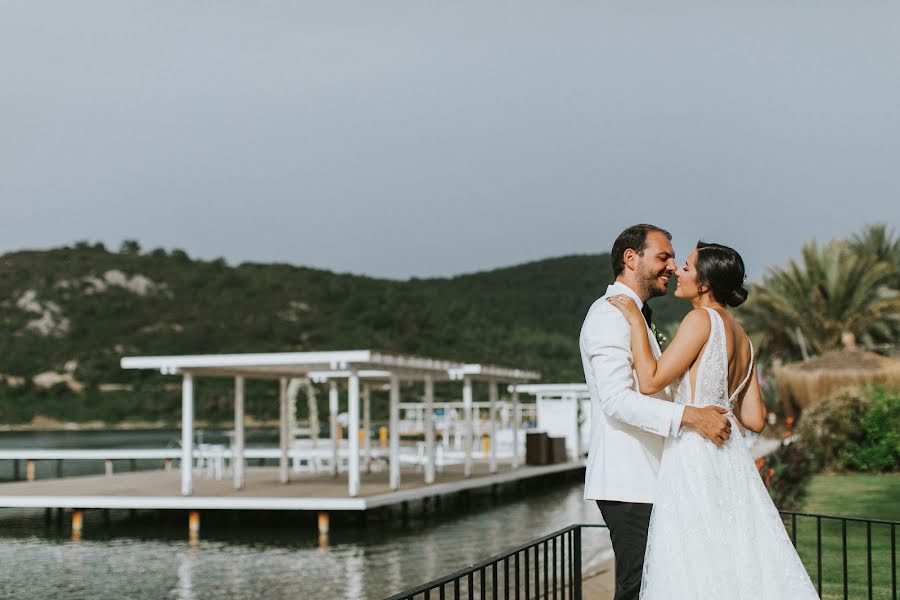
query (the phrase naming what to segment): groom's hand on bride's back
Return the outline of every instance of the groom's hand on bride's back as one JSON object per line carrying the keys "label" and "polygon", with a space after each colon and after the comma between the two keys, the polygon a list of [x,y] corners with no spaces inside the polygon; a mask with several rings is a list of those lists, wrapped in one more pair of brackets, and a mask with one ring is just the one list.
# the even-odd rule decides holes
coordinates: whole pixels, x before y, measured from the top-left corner
{"label": "groom's hand on bride's back", "polygon": [[682,418],[682,425],[688,426],[694,429],[704,437],[718,446],[722,445],[728,440],[731,430],[731,423],[725,416],[726,411],[723,407],[710,405],[702,407],[686,406]]}

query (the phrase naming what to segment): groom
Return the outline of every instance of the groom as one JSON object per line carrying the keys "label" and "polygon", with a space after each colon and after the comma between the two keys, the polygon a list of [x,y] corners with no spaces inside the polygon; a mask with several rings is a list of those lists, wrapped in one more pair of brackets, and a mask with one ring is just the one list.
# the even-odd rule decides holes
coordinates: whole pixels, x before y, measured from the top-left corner
{"label": "groom", "polygon": [[666,294],[670,277],[675,272],[674,253],[669,232],[654,226],[643,224],[627,228],[616,238],[611,255],[615,281],[589,309],[580,334],[580,351],[591,400],[591,435],[584,495],[585,500],[596,500],[610,534],[616,561],[616,600],[638,599],[657,473],[665,438],[678,435],[682,427],[690,427],[719,446],[729,437],[731,423],[723,416],[724,408],[684,406],[668,401],[666,389],[651,397],[641,394],[632,367],[630,328],[622,313],[605,299],[611,295],[626,294],[636,302],[648,323],[647,333],[657,358],[661,351],[650,328],[651,314],[648,299]]}

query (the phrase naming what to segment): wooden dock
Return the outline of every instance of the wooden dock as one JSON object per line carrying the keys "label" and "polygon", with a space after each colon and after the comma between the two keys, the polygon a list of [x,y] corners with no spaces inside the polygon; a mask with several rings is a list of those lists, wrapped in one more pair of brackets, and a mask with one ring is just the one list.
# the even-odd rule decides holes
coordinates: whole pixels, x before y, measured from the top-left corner
{"label": "wooden dock", "polygon": [[422,473],[405,472],[399,488],[391,491],[388,472],[361,474],[359,496],[347,497],[347,474],[341,474],[336,477],[328,473],[292,473],[289,483],[279,482],[279,469],[274,467],[249,467],[246,471],[246,484],[243,490],[235,490],[231,480],[196,477],[193,495],[180,495],[180,474],[178,470],[145,471],[107,475],[70,477],[0,484],[0,507],[18,507],[84,509],[282,510],[329,511],[364,511],[375,508],[507,484],[582,470],[584,462],[571,462],[544,466],[522,466],[515,469],[501,467],[497,473],[488,473],[487,465],[476,465],[476,472],[465,478],[462,465],[449,466],[435,476],[434,483],[425,485]]}

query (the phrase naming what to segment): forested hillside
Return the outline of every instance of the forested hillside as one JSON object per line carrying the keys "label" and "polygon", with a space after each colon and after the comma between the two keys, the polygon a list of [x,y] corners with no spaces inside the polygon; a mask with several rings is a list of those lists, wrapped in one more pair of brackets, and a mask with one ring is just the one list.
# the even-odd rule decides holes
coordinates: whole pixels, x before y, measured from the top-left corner
{"label": "forested hillside", "polygon": [[[12,253],[0,257],[0,424],[29,422],[37,415],[68,421],[176,420],[179,397],[174,378],[119,369],[119,360],[123,355],[358,349],[367,349],[530,368],[541,372],[545,381],[579,381],[582,377],[576,338],[586,309],[612,279],[608,255],[569,256],[449,278],[386,280],[281,264],[243,264],[232,267],[223,261],[194,261],[180,250],[141,252],[136,243],[126,243],[120,252],[110,252],[101,245],[78,244],[74,247]],[[198,415],[211,419],[227,419],[230,409],[230,382],[200,381]],[[270,418],[277,407],[267,399],[275,393],[260,382],[248,392],[248,410],[258,418]],[[654,300],[655,319],[662,325],[681,317],[686,310],[680,301],[670,297]]]}

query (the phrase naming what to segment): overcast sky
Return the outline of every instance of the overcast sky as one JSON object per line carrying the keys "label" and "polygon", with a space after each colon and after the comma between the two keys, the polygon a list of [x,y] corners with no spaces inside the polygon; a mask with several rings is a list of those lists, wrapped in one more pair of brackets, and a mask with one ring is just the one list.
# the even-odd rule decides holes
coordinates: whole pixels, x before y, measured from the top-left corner
{"label": "overcast sky", "polygon": [[852,235],[868,222],[900,223],[900,3],[892,1],[618,2],[478,1],[230,1],[3,0],[0,17],[0,251],[57,246],[83,239],[103,241],[115,249],[124,238],[138,239],[144,248],[179,247],[198,257],[283,262],[397,278],[463,273],[565,254],[607,251],[619,230],[636,222],[652,222],[672,230],[680,260],[699,238],[733,245],[744,255],[752,279],[798,253],[805,239]]}

